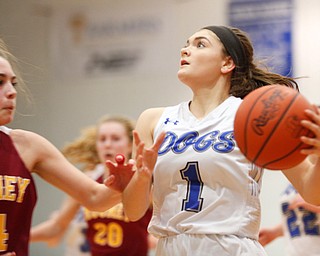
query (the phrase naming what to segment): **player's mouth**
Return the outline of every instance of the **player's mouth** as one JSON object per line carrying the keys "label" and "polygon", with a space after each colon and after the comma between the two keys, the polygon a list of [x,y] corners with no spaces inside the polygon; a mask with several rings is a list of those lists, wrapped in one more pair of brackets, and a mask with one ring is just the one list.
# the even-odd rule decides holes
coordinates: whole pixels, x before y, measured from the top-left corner
{"label": "player's mouth", "polygon": [[114,160],[115,155],[110,153],[106,153],[104,156],[105,160]]}
{"label": "player's mouth", "polygon": [[190,63],[185,60],[181,60],[180,65],[181,66],[190,65],[188,64]]}

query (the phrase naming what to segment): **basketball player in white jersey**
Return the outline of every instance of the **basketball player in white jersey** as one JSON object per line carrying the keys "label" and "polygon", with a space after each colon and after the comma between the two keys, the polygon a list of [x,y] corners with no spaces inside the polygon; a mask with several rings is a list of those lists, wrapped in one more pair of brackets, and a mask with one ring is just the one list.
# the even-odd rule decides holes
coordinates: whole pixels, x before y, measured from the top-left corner
{"label": "basketball player in white jersey", "polygon": [[[137,171],[123,193],[123,203],[128,217],[133,221],[139,219],[148,208],[150,190],[153,186],[153,199],[154,209],[148,231],[159,238],[156,255],[161,256],[207,256],[253,256],[267,255],[258,241],[258,234],[260,222],[260,207],[259,198],[262,170],[251,164],[240,152],[233,137],[233,124],[235,115],[242,98],[255,89],[262,86],[276,83],[285,86],[297,88],[297,84],[293,79],[262,70],[253,63],[253,51],[251,43],[244,33],[238,29],[221,26],[211,26],[199,30],[189,38],[181,51],[180,68],[178,72],[178,78],[192,90],[193,96],[191,100],[172,107],[148,109],[141,114],[138,120],[135,134],[135,155]],[[306,161],[294,168],[282,171],[306,199],[320,205],[320,186],[320,164],[315,168]],[[303,125],[315,133],[315,139],[303,137],[303,142],[315,147],[302,153],[309,154],[315,153],[320,156],[319,128],[320,120],[319,113],[311,111],[306,113],[314,123],[303,120]],[[113,175],[117,177],[117,166],[111,163],[107,163]]]}
{"label": "basketball player in white jersey", "polygon": [[281,205],[282,221],[278,225],[271,227],[265,227],[260,230],[259,235],[259,241],[264,247],[280,236],[284,236],[285,246],[285,251],[287,256],[298,256],[302,255],[309,256],[318,256],[320,253],[320,206],[316,206],[306,203],[290,183],[283,192],[281,196]]}

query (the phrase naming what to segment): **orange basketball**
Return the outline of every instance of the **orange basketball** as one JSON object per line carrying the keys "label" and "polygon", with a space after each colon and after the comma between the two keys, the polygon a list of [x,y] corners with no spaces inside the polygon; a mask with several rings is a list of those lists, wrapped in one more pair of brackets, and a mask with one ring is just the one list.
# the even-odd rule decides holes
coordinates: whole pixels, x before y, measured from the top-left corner
{"label": "orange basketball", "polygon": [[306,98],[295,89],[280,85],[269,85],[257,89],[246,96],[240,105],[235,117],[234,126],[234,136],[239,148],[246,158],[258,166],[272,170],[279,170],[291,168],[304,160],[306,156],[301,154],[300,150],[309,146],[301,142],[300,137],[302,135],[310,137],[314,136],[311,131],[301,126],[300,121],[304,119],[309,119],[304,112],[305,109],[312,109],[311,105]]}

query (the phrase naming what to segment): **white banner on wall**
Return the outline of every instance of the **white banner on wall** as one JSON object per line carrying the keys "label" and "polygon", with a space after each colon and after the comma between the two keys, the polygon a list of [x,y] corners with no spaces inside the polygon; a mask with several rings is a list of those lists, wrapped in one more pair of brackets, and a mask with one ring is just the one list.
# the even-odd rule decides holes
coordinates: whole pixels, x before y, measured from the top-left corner
{"label": "white banner on wall", "polygon": [[51,41],[50,39],[52,57],[55,73],[62,78],[78,78],[85,79],[93,77],[101,77],[128,74],[152,74],[161,72],[163,74],[173,67],[165,64],[174,61],[174,56],[170,52],[170,41],[174,36],[173,15],[169,8],[163,5],[154,6],[154,2],[152,6],[145,6],[142,8],[135,7],[121,8],[87,8],[76,10],[72,7],[54,11],[52,22]]}

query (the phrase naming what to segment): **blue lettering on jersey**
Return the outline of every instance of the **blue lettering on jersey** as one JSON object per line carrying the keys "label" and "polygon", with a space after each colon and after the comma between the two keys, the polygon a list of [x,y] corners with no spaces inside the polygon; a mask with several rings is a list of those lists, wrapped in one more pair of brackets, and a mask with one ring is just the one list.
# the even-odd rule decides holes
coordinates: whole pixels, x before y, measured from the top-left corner
{"label": "blue lettering on jersey", "polygon": [[[289,233],[292,238],[300,236],[304,235],[302,234],[313,236],[320,236],[320,227],[319,223],[318,214],[312,212],[307,210],[302,207],[299,207],[295,209],[290,209],[289,207],[289,203],[286,202],[281,205],[283,214],[287,219],[287,225]],[[300,212],[303,214],[300,220],[299,216],[301,216],[297,213]]]}
{"label": "blue lettering on jersey", "polygon": [[81,233],[83,234],[84,240],[82,244],[80,244],[80,251],[84,253],[89,252],[90,252],[90,246],[89,241],[88,241],[86,236],[87,234],[87,227],[81,229]]}
{"label": "blue lettering on jersey", "polygon": [[179,136],[173,132],[167,132],[164,140],[158,152],[159,155],[163,155],[167,153],[171,150],[176,154],[184,153],[190,146],[197,152],[202,152],[206,151],[210,148],[219,153],[228,153],[232,151],[235,147],[234,135],[233,131],[227,131],[223,132],[216,130],[200,136],[197,131],[190,131]]}
{"label": "blue lettering on jersey", "polygon": [[295,188],[294,188],[292,184],[289,184],[286,189],[281,193],[284,195],[288,195],[294,192],[296,195],[297,193],[297,192]]}

